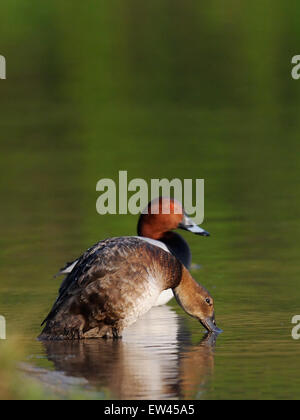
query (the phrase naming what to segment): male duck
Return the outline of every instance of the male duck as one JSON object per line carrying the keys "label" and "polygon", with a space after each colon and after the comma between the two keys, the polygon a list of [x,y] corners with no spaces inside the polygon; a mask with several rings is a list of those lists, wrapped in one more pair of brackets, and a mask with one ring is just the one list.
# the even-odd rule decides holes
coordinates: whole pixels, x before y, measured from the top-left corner
{"label": "male duck", "polygon": [[[161,197],[151,201],[141,214],[138,221],[137,230],[138,236],[143,238],[154,245],[159,246],[166,251],[171,253],[189,270],[191,263],[191,252],[189,246],[182,236],[172,230],[178,229],[182,229],[201,236],[210,236],[210,234],[199,226],[190,218],[186,214],[181,203],[171,198]],[[174,295],[171,289],[167,289],[160,294],[154,306],[164,305],[172,299]],[[66,275],[72,272],[79,259],[76,259],[75,261],[68,263],[61,269],[57,275]]]}

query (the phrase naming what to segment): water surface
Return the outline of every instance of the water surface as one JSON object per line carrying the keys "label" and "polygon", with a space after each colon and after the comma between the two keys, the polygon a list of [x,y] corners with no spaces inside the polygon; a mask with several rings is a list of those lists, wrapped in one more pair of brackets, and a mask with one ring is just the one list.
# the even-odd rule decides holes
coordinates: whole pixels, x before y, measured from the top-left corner
{"label": "water surface", "polygon": [[[68,385],[77,384],[85,392],[99,398],[236,398],[299,398],[300,342],[291,338],[291,318],[300,312],[299,264],[300,244],[299,213],[300,148],[299,135],[300,130],[299,113],[300,83],[290,78],[290,60],[300,46],[299,5],[295,3],[255,1],[248,5],[232,2],[219,6],[215,1],[204,8],[196,2],[173,1],[142,3],[135,0],[102,2],[98,10],[76,1],[76,7],[55,1],[45,7],[32,0],[26,3],[17,1],[3,5],[4,22],[0,29],[1,46],[9,64],[8,79],[1,82],[0,120],[1,124],[0,185],[1,196],[0,241],[0,314],[7,318],[8,339],[17,335],[25,353],[23,361],[29,374],[55,387],[58,397]],[[207,337],[199,323],[188,317],[173,301],[169,307],[154,309],[128,331],[121,342],[62,343],[44,344],[36,341],[41,322],[53,303],[61,280],[52,277],[66,261],[75,258],[89,246],[106,237],[136,234],[137,217],[129,215],[100,217],[96,212],[96,182],[102,178],[118,179],[118,170],[128,170],[128,178],[205,178],[205,228],[212,233],[209,239],[182,233],[192,248],[193,262],[202,268],[191,273],[209,290],[215,299],[217,322],[224,331],[217,339]]]}

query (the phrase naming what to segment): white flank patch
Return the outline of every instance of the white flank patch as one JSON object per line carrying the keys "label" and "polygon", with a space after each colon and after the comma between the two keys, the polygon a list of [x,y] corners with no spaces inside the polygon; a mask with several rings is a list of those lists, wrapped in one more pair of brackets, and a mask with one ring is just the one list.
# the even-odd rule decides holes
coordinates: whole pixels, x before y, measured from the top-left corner
{"label": "white flank patch", "polygon": [[160,306],[164,305],[170,301],[174,296],[172,289],[169,289],[162,291],[154,306]]}

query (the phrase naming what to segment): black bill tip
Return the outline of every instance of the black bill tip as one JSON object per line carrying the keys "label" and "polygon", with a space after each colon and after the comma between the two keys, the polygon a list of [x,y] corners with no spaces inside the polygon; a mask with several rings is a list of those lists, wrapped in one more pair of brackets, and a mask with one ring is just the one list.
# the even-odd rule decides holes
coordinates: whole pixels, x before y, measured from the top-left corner
{"label": "black bill tip", "polygon": [[198,232],[200,233],[195,232],[195,234],[197,234],[201,236],[207,237],[211,236],[210,233],[204,230],[203,232]]}
{"label": "black bill tip", "polygon": [[205,318],[204,320],[200,320],[201,324],[207,329],[207,331],[215,334],[219,334],[223,332],[224,331],[219,328],[218,328],[214,319],[210,318]]}

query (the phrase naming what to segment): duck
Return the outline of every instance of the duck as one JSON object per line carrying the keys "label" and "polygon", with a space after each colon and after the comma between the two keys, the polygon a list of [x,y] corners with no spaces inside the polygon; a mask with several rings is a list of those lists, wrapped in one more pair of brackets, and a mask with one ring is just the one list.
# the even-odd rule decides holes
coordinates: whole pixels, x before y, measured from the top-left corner
{"label": "duck", "polygon": [[[152,244],[160,247],[173,255],[189,270],[191,266],[191,251],[189,246],[185,239],[177,232],[173,231],[179,229],[187,231],[200,236],[209,237],[211,234],[199,226],[187,215],[181,203],[174,198],[164,197],[158,197],[149,202],[139,217],[137,225],[137,235]],[[168,303],[174,296],[172,289],[167,289],[162,292],[153,306],[160,306]],[[79,259],[66,263],[64,267],[54,276],[69,275],[77,265]]]}
{"label": "duck", "polygon": [[214,300],[207,290],[193,279],[188,269],[173,254],[141,237],[123,237],[109,238],[100,242],[85,252],[79,259],[76,265],[63,283],[58,296],[49,314],[44,321],[45,326],[39,338],[41,340],[77,340],[97,338],[121,338],[124,330],[134,323],[154,306],[159,296],[164,290],[171,289],[178,303],[186,313],[201,323],[207,331],[218,334],[222,331],[217,327],[215,319]]}

